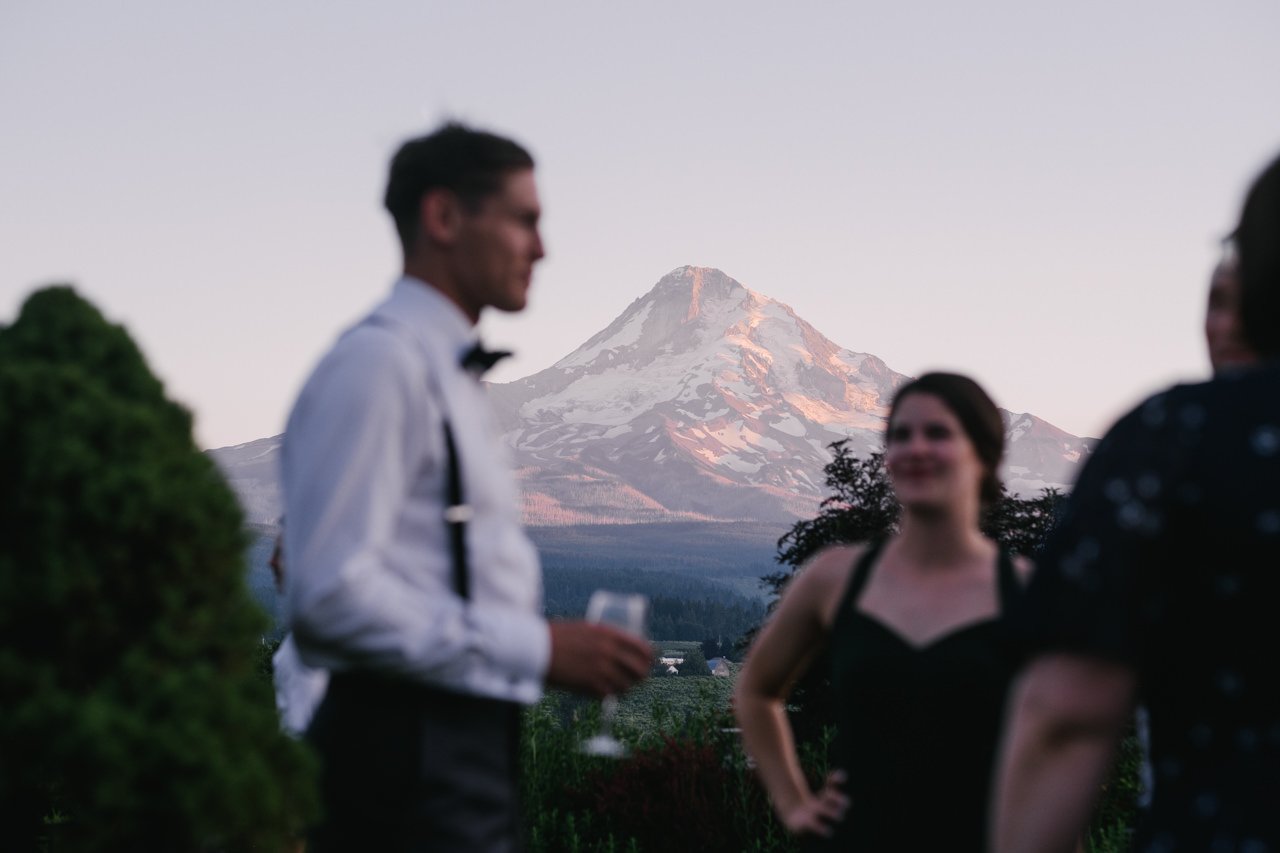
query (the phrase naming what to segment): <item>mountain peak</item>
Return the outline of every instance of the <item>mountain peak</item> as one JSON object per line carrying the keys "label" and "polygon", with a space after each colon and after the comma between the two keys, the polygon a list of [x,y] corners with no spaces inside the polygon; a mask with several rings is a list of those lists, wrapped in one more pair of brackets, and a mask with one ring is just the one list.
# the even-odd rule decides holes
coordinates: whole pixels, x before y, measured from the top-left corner
{"label": "mountain peak", "polygon": [[663,277],[643,296],[635,300],[608,326],[553,366],[552,370],[596,370],[610,367],[622,360],[647,362],[660,353],[675,350],[685,351],[712,336],[718,340],[727,327],[750,312],[762,302],[760,297],[720,270],[708,267],[684,266],[674,270]]}
{"label": "mountain peak", "polygon": [[[827,446],[837,439],[852,438],[861,450],[877,445],[887,399],[902,379],[874,357],[848,351],[834,344],[783,304],[752,291],[718,269],[685,265],[663,276],[650,291],[627,307],[610,325],[553,366],[528,378],[490,389],[521,467],[537,481],[526,480],[526,489],[556,496],[562,508],[579,501],[586,484],[623,477],[655,504],[653,510],[719,518],[793,517],[807,513],[821,496],[821,467],[831,457]],[[638,506],[635,494],[611,499],[593,496],[597,513],[608,516],[610,499]]]}
{"label": "mountain peak", "polygon": [[704,305],[718,304],[727,300],[739,303],[746,297],[755,295],[737,281],[717,268],[687,265],[676,269],[661,278],[647,296],[654,298],[687,304],[684,319],[686,323],[693,321],[703,313]]}

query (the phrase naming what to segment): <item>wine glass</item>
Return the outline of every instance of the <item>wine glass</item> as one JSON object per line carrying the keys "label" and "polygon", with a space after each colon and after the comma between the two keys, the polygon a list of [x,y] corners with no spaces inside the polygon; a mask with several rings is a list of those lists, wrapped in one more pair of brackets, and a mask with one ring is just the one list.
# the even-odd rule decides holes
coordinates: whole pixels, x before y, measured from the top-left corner
{"label": "wine glass", "polygon": [[[597,590],[590,597],[586,613],[586,620],[593,623],[609,625],[642,637],[647,633],[646,627],[649,601],[644,595],[603,590]],[[613,734],[612,727],[618,704],[618,697],[610,695],[603,698],[601,705],[601,727],[599,733],[582,743],[582,752],[598,756],[618,758],[626,755],[626,747]]]}

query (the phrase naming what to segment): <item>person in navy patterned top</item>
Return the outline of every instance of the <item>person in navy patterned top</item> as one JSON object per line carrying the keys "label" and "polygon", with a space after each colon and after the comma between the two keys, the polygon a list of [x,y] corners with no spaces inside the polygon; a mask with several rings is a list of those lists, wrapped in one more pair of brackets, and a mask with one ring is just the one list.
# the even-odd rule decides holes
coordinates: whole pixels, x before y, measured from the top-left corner
{"label": "person in navy patterned top", "polygon": [[1138,829],[1134,849],[1142,851],[1280,851],[1280,691],[1276,691],[1272,625],[1280,590],[1280,231],[1280,163],[1278,159],[1254,182],[1236,232],[1245,336],[1261,360],[1253,367],[1221,372],[1211,382],[1177,386],[1148,399],[1114,426],[1092,456],[1038,562],[1017,625],[1035,655],[1014,691],[997,788],[994,835],[997,852],[1071,850],[1084,825],[1118,738],[1136,700],[1148,707],[1154,784],[1151,807]]}

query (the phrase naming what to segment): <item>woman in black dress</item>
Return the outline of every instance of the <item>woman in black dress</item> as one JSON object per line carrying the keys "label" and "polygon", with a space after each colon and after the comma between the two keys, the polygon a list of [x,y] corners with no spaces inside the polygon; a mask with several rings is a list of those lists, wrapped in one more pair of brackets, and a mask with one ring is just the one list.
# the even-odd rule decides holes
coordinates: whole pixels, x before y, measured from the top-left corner
{"label": "woman in black dress", "polygon": [[[1029,567],[1015,562],[979,531],[982,505],[999,497],[998,471],[1005,431],[999,410],[971,379],[935,372],[903,386],[894,398],[887,424],[885,465],[903,511],[900,533],[880,546],[831,547],[816,555],[791,584],[751,652],[735,693],[735,706],[745,741],[780,819],[793,833],[827,839],[832,849],[981,851],[992,761],[1006,689],[1018,663],[1006,644],[1001,617]],[[801,771],[783,704],[791,686],[821,649],[829,648],[839,726],[832,764],[838,769],[818,792],[810,789]]]}
{"label": "woman in black dress", "polygon": [[1037,653],[1015,691],[999,782],[995,839],[998,852],[1066,850],[1089,815],[1092,799],[1135,700],[1148,707],[1154,790],[1133,846],[1138,851],[1280,851],[1280,690],[1276,690],[1275,625],[1280,592],[1280,170],[1279,159],[1253,184],[1237,232],[1244,332],[1261,361],[1251,368],[1223,372],[1207,383],[1178,386],[1152,397],[1112,427],[1086,466],[1028,590],[1018,631]]}

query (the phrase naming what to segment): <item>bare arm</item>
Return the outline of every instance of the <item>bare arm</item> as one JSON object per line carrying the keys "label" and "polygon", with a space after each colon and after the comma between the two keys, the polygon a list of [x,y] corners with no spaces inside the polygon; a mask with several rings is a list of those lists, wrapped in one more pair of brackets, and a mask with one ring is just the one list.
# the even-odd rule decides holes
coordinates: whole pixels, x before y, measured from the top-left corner
{"label": "bare arm", "polygon": [[814,793],[806,781],[797,756],[794,738],[784,707],[784,700],[826,640],[834,603],[853,560],[853,552],[846,548],[825,550],[788,586],[774,615],[755,642],[736,686],[734,701],[747,752],[755,760],[760,777],[782,822],[791,832],[830,835],[832,824],[841,818],[849,801],[839,789],[843,774],[833,774],[821,791]]}
{"label": "bare arm", "polygon": [[1132,710],[1136,690],[1134,673],[1127,667],[1093,658],[1062,654],[1042,657],[1034,661],[1013,688],[1000,757],[995,791],[992,836],[996,853],[1069,853],[1074,850],[1090,816],[1099,787],[1109,767],[1123,726]]}

